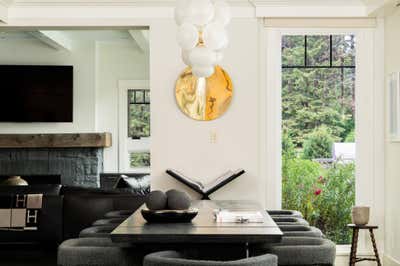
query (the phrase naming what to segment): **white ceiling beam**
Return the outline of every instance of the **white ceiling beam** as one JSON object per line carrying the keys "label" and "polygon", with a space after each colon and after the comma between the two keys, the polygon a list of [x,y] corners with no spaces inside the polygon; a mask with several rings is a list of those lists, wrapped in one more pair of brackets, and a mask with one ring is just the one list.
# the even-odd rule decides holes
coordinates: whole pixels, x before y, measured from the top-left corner
{"label": "white ceiling beam", "polygon": [[368,15],[374,17],[381,17],[392,14],[395,10],[397,5],[400,1],[394,0],[364,0],[367,10]]}
{"label": "white ceiling beam", "polygon": [[0,0],[0,22],[7,23],[8,17],[8,9],[12,2],[11,0]]}
{"label": "white ceiling beam", "polygon": [[48,46],[56,50],[64,50],[71,51],[72,47],[71,40],[67,38],[64,34],[58,31],[33,31],[35,32],[30,32],[30,34]]}
{"label": "white ceiling beam", "polygon": [[149,42],[148,35],[148,31],[140,30],[130,30],[128,31],[133,40],[135,41],[141,50],[142,52],[147,53],[149,49]]}

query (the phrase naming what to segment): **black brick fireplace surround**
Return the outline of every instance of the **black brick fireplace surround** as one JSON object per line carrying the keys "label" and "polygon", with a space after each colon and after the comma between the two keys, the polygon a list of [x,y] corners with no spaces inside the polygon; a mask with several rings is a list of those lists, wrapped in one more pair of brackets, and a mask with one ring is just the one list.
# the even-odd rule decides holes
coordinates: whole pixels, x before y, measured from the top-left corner
{"label": "black brick fireplace surround", "polygon": [[0,148],[0,176],[15,175],[25,176],[34,175],[56,175],[61,177],[61,184],[66,185],[94,187],[99,187],[100,183],[100,173],[103,172],[103,148],[11,148]]}

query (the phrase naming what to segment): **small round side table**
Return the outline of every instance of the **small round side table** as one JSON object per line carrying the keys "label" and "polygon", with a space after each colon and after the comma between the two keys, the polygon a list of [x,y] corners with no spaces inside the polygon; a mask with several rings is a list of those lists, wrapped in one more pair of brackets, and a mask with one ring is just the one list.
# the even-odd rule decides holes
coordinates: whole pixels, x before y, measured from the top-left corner
{"label": "small round side table", "polygon": [[[378,229],[378,226],[366,225],[362,225],[348,224],[348,227],[352,229],[353,231],[352,237],[352,241],[349,266],[354,266],[356,262],[365,261],[376,261],[378,266],[382,266],[380,261],[377,247],[374,235],[374,229]],[[358,236],[360,228],[362,231],[362,229],[369,230],[371,240],[373,247],[374,250],[375,258],[363,258],[357,257],[357,248]]]}

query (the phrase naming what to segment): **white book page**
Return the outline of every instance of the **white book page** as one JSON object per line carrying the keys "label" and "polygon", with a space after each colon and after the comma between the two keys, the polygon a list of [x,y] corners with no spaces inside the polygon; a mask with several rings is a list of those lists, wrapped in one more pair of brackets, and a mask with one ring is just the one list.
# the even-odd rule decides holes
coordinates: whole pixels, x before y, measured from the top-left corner
{"label": "white book page", "polygon": [[221,183],[232,176],[234,173],[234,172],[230,170],[218,177],[214,180],[204,185],[204,191],[207,191],[212,188]]}
{"label": "white book page", "polygon": [[183,174],[173,169],[170,170],[172,171],[188,182],[194,185],[195,186],[196,186],[201,190],[205,189],[204,188],[203,184],[202,183],[191,178],[186,176]]}

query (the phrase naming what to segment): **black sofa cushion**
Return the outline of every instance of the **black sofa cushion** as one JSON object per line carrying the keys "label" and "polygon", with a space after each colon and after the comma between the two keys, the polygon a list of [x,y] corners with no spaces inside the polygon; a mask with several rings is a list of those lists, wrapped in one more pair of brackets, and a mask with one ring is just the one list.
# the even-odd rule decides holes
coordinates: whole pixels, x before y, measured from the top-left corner
{"label": "black sofa cushion", "polygon": [[91,226],[94,221],[102,218],[104,214],[112,210],[113,210],[113,203],[112,199],[100,195],[76,194],[71,194],[67,195],[64,195],[64,209],[63,207],[64,225],[63,227],[64,231],[64,239],[75,238],[79,236],[79,232],[86,228]]}

